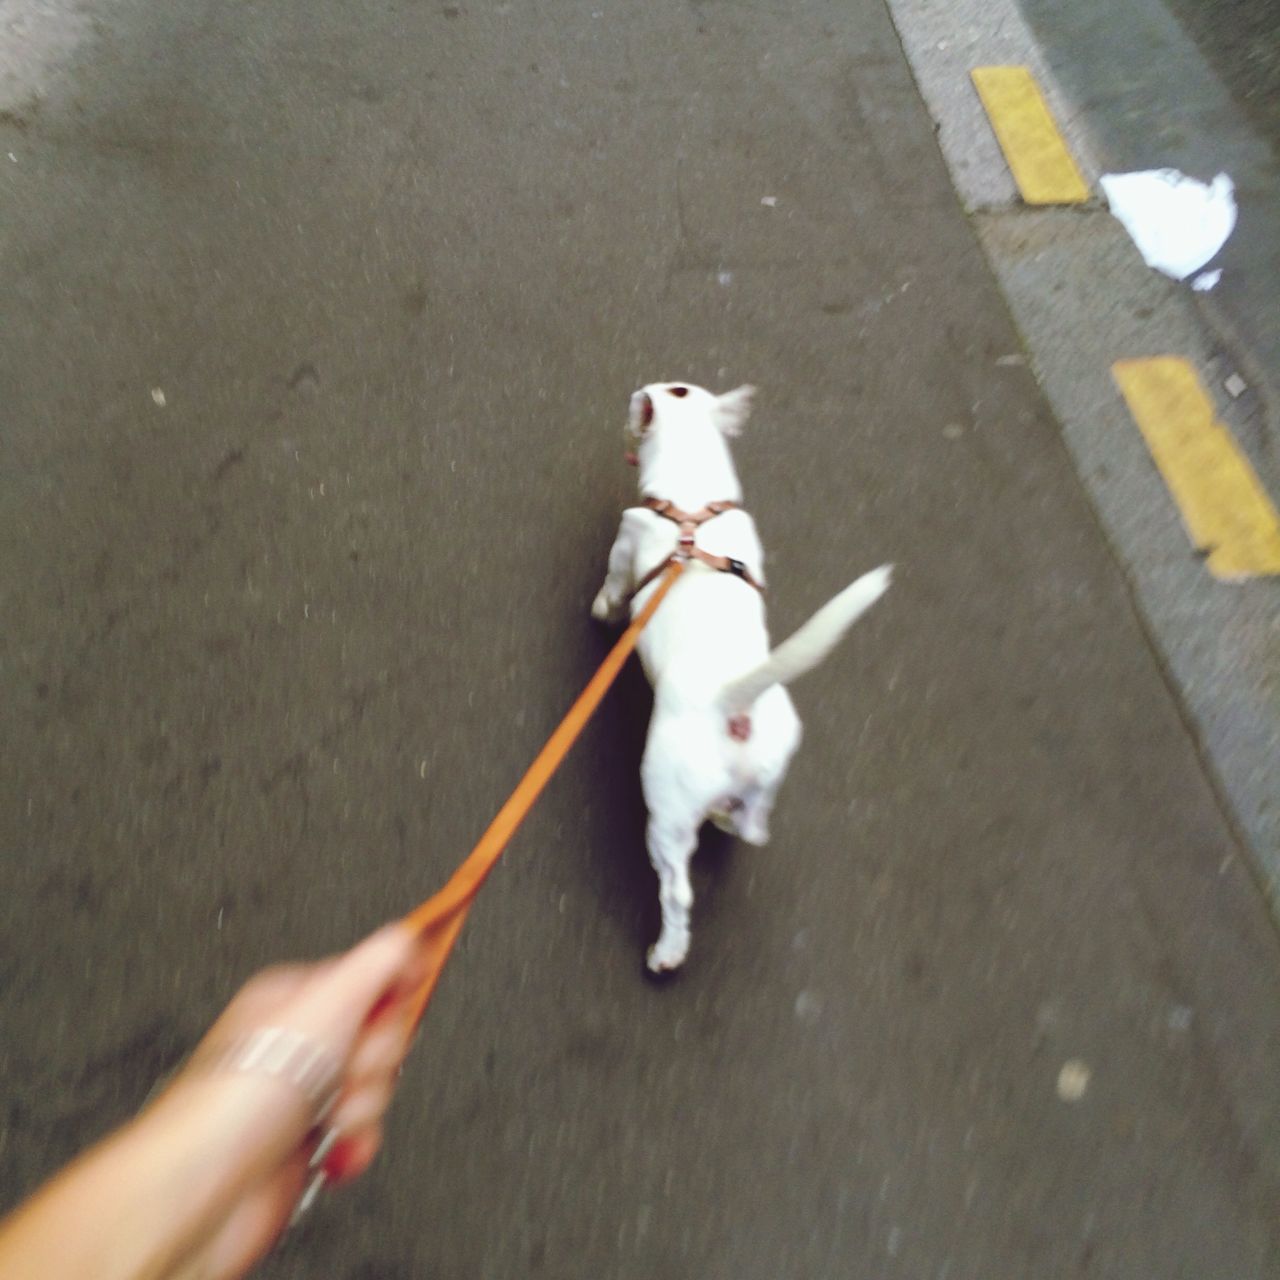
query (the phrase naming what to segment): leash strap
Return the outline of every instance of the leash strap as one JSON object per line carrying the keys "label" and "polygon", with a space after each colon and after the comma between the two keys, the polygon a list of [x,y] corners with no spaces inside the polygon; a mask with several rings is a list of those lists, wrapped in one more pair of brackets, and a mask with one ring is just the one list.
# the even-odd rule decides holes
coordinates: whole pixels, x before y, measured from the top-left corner
{"label": "leash strap", "polygon": [[673,560],[658,588],[621,636],[475,846],[442,889],[405,917],[405,923],[422,935],[429,973],[415,999],[412,1023],[420,1022],[474,899],[502,852],[592,716],[633,650],[640,634],[684,569],[684,563]]}
{"label": "leash strap", "polygon": [[630,594],[632,600],[670,565],[694,559],[719,572],[730,573],[740,578],[764,596],[765,587],[757,581],[743,562],[729,557],[713,555],[694,546],[682,548],[652,568],[640,581]]}

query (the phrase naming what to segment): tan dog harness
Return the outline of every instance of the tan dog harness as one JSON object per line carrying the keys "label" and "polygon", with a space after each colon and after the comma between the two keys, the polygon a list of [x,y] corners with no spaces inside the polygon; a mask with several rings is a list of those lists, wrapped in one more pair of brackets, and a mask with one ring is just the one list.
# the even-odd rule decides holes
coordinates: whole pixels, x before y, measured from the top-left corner
{"label": "tan dog harness", "polygon": [[717,516],[729,510],[739,508],[739,504],[731,500],[712,502],[695,512],[688,512],[676,507],[669,501],[650,497],[645,499],[643,505],[679,526],[680,532],[676,551],[648,572],[631,592],[632,598],[652,582],[674,561],[696,560],[719,572],[730,573],[738,577],[764,595],[764,589],[742,561],[726,556],[717,556],[697,547],[694,540],[697,528]]}

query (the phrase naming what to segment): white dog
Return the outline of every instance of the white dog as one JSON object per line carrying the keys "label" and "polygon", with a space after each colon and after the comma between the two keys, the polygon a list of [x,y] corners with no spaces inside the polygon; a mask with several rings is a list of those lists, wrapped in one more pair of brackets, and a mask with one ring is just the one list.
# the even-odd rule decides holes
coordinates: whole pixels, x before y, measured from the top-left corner
{"label": "white dog", "polygon": [[801,738],[801,724],[784,686],[824,659],[851,624],[888,589],[891,565],[869,572],[835,597],[789,639],[771,652],[765,623],[763,553],[753,519],[739,507],[741,488],[725,438],[737,435],[750,412],[751,386],[717,395],[683,383],[657,383],[633,393],[628,428],[643,506],[626,509],[592,613],[600,621],[617,622],[642,606],[671,559],[685,559],[686,569],[641,636],[637,647],[654,692],[654,706],[642,766],[642,787],[648,811],[647,847],[660,882],[661,935],[648,954],[648,967],[656,973],[680,967],[688,953],[693,895],[688,872],[700,827],[707,820],[753,844],[765,844],[775,796]]}

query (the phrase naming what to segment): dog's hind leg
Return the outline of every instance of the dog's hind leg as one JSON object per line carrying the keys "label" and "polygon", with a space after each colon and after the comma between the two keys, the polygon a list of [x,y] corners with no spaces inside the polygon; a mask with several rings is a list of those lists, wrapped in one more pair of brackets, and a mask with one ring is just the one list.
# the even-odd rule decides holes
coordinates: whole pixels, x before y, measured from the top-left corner
{"label": "dog's hind leg", "polygon": [[765,722],[768,733],[753,752],[751,784],[740,791],[742,806],[735,815],[736,831],[742,840],[752,845],[763,846],[769,842],[769,820],[792,758],[801,741],[802,733],[800,722],[785,691],[779,689],[765,695],[775,704],[768,710],[768,720],[761,714],[760,719]]}
{"label": "dog's hind leg", "polygon": [[775,779],[771,785],[757,788],[745,797],[741,811],[737,814],[736,833],[745,842],[759,847],[769,842],[769,820],[776,798],[781,779]]}
{"label": "dog's hind leg", "polygon": [[696,827],[693,823],[673,824],[650,817],[647,831],[647,842],[650,859],[659,878],[662,924],[660,936],[648,952],[648,968],[656,973],[674,970],[684,962],[690,945],[690,915],[693,902],[693,893],[689,875],[689,865],[696,847]]}
{"label": "dog's hind leg", "polygon": [[708,818],[717,829],[728,835],[739,838],[752,845],[765,845],[769,838],[768,820],[776,798],[777,782],[770,787],[753,786],[742,790],[742,794],[722,801],[708,813]]}

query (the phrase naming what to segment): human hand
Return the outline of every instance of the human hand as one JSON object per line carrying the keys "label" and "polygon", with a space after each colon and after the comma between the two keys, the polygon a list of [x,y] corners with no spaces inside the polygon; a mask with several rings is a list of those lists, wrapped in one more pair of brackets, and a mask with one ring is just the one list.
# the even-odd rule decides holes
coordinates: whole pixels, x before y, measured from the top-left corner
{"label": "human hand", "polygon": [[138,1117],[91,1148],[0,1223],[0,1275],[10,1280],[238,1280],[274,1245],[317,1167],[334,1183],[355,1178],[370,1165],[382,1142],[382,1124],[412,1033],[429,962],[419,934],[399,923],[382,929],[344,955],[314,964],[272,968],[251,979],[231,1001],[183,1069]]}
{"label": "human hand", "polygon": [[[210,1158],[224,1160],[232,1192],[209,1233],[175,1274],[205,1280],[223,1280],[244,1275],[277,1241],[307,1186],[319,1172],[329,1184],[346,1182],[367,1170],[384,1139],[382,1124],[412,1037],[412,998],[424,977],[424,962],[416,935],[399,924],[381,930],[344,955],[317,963],[270,968],[251,978],[228,1005],[154,1109],[178,1121],[177,1134],[186,1127],[177,1108],[210,1107],[241,1100],[254,1116],[236,1146],[220,1147]],[[247,1067],[237,1050],[268,1028],[293,1033],[325,1056],[323,1091],[333,1094],[332,1110],[320,1118],[312,1099],[284,1079]]]}

